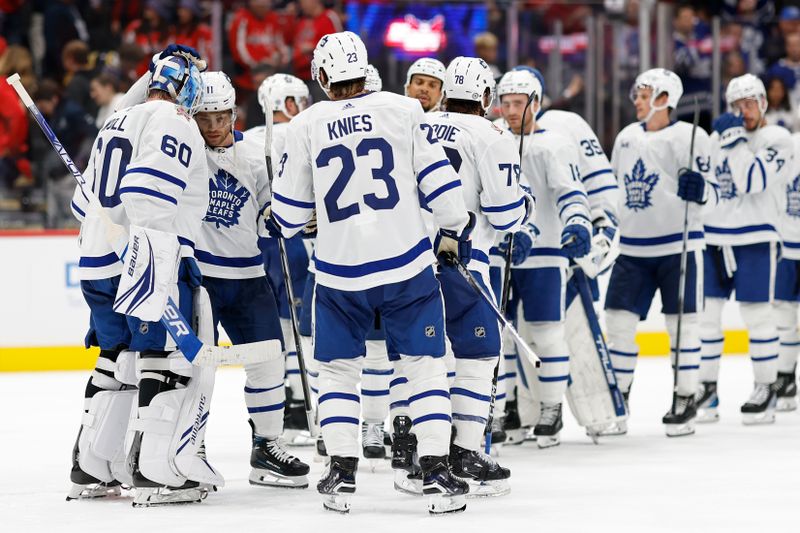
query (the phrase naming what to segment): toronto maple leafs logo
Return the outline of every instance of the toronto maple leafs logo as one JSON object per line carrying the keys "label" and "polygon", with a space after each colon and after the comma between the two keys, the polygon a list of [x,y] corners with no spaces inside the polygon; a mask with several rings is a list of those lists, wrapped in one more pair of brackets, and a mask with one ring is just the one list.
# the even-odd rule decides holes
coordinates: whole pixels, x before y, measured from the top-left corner
{"label": "toronto maple leafs logo", "polygon": [[251,193],[243,186],[239,186],[238,182],[234,176],[220,168],[213,178],[209,179],[209,203],[204,221],[214,223],[218,229],[222,226],[231,227],[238,224],[241,209],[247,202]]}
{"label": "toronto maple leafs logo", "polygon": [[626,207],[635,211],[642,210],[652,206],[651,196],[654,188],[659,181],[659,177],[657,173],[647,173],[643,160],[640,157],[635,164],[630,175],[625,174],[624,178],[624,182],[626,190]]}
{"label": "toronto maple leafs logo", "polygon": [[720,197],[723,200],[731,200],[737,196],[737,189],[732,177],[727,157],[723,161],[722,166],[715,166],[715,173],[719,187]]}
{"label": "toronto maple leafs logo", "polygon": [[787,204],[786,211],[789,216],[800,218],[800,174],[786,186],[787,198]]}

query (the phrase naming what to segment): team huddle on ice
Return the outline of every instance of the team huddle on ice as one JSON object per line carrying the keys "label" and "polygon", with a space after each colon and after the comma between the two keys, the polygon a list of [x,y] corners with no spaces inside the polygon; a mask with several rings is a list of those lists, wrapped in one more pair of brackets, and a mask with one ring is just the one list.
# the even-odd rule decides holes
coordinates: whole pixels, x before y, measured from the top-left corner
{"label": "team huddle on ice", "polygon": [[[536,440],[539,447],[558,446],[565,399],[591,439],[625,434],[629,395],[637,359],[636,328],[659,291],[671,341],[675,391],[663,422],[668,436],[691,435],[696,422],[717,420],[717,379],[722,349],[721,309],[734,291],[748,332],[755,387],[741,410],[745,424],[774,422],[776,410],[796,409],[797,310],[800,297],[800,179],[793,156],[800,142],[782,127],[765,125],[765,86],[752,74],[733,79],[725,92],[730,110],[714,121],[711,136],[695,125],[669,119],[684,91],[677,75],[662,68],[640,73],[630,94],[639,120],[619,132],[609,161],[589,125],[575,113],[541,109],[544,87],[539,71],[522,66],[507,72],[497,84],[484,60],[459,56],[447,66],[430,57],[417,60],[407,73],[406,96],[381,91],[381,81],[358,35],[346,31],[323,36],[313,53],[312,75],[330,99],[309,105],[307,85],[290,75],[274,74],[258,90],[266,125],[245,132],[235,131],[236,92],[224,72],[208,72],[195,51],[174,44],[161,53],[99,132],[85,173],[86,189],[76,188],[71,210],[81,221],[81,287],[92,316],[85,344],[102,350],[85,392],[84,413],[73,456],[71,500],[116,495],[130,487],[136,505],[197,502],[225,483],[203,446],[214,384],[214,368],[189,363],[160,319],[172,297],[203,343],[216,344],[220,323],[235,346],[278,339],[284,348],[246,365],[245,402],[252,430],[251,485],[307,488],[309,466],[287,452],[287,446],[314,445],[328,466],[317,486],[326,509],[347,513],[361,455],[372,461],[391,456],[397,491],[428,496],[431,514],[464,511],[466,496],[507,494],[511,473],[490,456],[490,443]],[[603,337],[593,307],[599,274],[610,270]],[[502,117],[493,123],[484,117],[497,97]],[[125,228],[125,235],[109,235],[107,219]]]}

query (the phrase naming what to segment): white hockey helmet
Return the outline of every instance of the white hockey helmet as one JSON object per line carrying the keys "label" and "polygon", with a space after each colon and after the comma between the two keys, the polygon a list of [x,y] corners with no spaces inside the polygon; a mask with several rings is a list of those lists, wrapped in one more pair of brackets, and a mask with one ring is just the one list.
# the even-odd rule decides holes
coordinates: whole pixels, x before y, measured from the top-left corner
{"label": "white hockey helmet", "polygon": [[[312,79],[316,80],[322,89],[327,92],[331,84],[366,77],[366,70],[368,63],[368,57],[366,48],[360,37],[353,32],[345,31],[322,36],[313,53],[311,68]],[[319,72],[324,69],[327,79],[327,85],[323,85]]]}
{"label": "white hockey helmet", "polygon": [[515,70],[510,71],[503,75],[498,85],[497,91],[498,97],[502,98],[502,96],[510,94],[523,94],[527,96],[534,95],[533,101],[541,103],[543,88],[541,83],[537,77],[528,70]]}
{"label": "white hockey helmet", "polygon": [[198,112],[232,111],[235,115],[236,103],[236,93],[229,77],[224,72],[218,71],[207,71],[200,74],[204,87],[203,93],[199,107]]}
{"label": "white hockey helmet", "polygon": [[292,116],[288,111],[286,107],[286,102],[287,98],[293,98],[298,107],[299,111],[303,110],[307,107],[309,95],[309,90],[305,83],[297,77],[288,74],[280,73],[267,77],[261,84],[257,92],[258,101],[265,115],[269,112],[282,112],[288,117]]}
{"label": "white hockey helmet", "polygon": [[753,99],[757,101],[761,110],[762,115],[766,112],[767,106],[766,89],[761,79],[752,74],[745,74],[731,80],[728,84],[725,95],[728,106],[732,108],[736,101],[744,99]]}
{"label": "white hockey helmet", "polygon": [[[493,78],[492,73],[485,61],[479,58],[458,56],[447,67],[443,86],[444,98],[480,102],[484,110],[488,111],[494,98],[496,84]],[[487,88],[489,91],[488,102],[484,97]]]}
{"label": "white hockey helmet", "polygon": [[382,90],[382,81],[379,73],[376,67],[368,63],[366,70],[366,77],[365,88],[367,91],[378,92]]}
{"label": "white hockey helmet", "polygon": [[408,68],[405,86],[406,91],[411,82],[413,76],[419,74],[429,76],[438,79],[444,84],[446,72],[446,68],[442,62],[433,58],[419,58]]}
{"label": "white hockey helmet", "polygon": [[[635,101],[636,91],[641,88],[647,87],[652,89],[652,93],[650,98],[651,114],[657,111],[668,108],[676,108],[683,93],[683,86],[681,81],[677,74],[669,70],[661,68],[654,68],[646,71],[638,75],[630,91],[630,97],[631,101]],[[666,105],[659,107],[655,105],[655,100],[663,93],[667,93],[667,101]]]}

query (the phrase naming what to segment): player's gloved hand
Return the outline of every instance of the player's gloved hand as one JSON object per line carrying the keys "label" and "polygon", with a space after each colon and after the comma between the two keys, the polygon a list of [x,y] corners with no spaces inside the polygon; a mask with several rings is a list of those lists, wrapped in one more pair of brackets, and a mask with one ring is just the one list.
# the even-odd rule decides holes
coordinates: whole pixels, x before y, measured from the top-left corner
{"label": "player's gloved hand", "polygon": [[465,265],[469,263],[471,257],[472,245],[470,237],[476,223],[476,218],[474,213],[468,211],[469,219],[465,227],[460,231],[440,229],[434,244],[437,259],[442,266],[453,267],[455,264],[456,259],[460,261]]}
{"label": "player's gloved hand", "polygon": [[202,281],[202,275],[198,265],[194,257],[183,257],[180,262],[179,269],[179,274],[178,276],[179,280],[186,282],[190,288],[196,288],[200,286]]}
{"label": "player's gloved hand", "polygon": [[[532,195],[528,194],[527,192],[523,192],[523,196],[525,205],[525,217],[523,221],[524,224],[532,219],[535,212],[535,200]],[[536,235],[539,234],[537,229]]]}
{"label": "player's gloved hand", "polygon": [[677,195],[682,199],[686,201],[690,201],[701,204],[705,203],[706,182],[702,175],[696,171],[684,168],[679,171],[678,182],[678,188]]}
{"label": "player's gloved hand", "polygon": [[[533,245],[540,232],[536,226],[532,224],[525,224],[518,231],[513,234],[513,240],[511,260],[512,265],[517,266],[524,262],[530,254]],[[499,250],[505,255],[508,247],[508,240],[506,237],[498,246]]]}
{"label": "player's gloved hand", "polygon": [[592,227],[588,220],[583,217],[572,217],[567,222],[561,234],[561,246],[563,250],[568,258],[576,258],[584,256],[588,254],[591,248],[591,233]]}
{"label": "player's gloved hand", "polygon": [[302,239],[311,239],[316,238],[317,234],[318,227],[317,222],[316,210],[313,210],[312,217],[303,229],[302,232]]}
{"label": "player's gloved hand", "polygon": [[265,228],[269,235],[273,238],[283,238],[282,232],[280,226],[271,213],[271,208],[268,204],[262,211],[261,214],[263,218]]}
{"label": "player's gloved hand", "polygon": [[158,53],[153,56],[149,65],[149,71],[152,73],[155,67],[155,62],[159,59],[163,59],[169,56],[176,55],[180,55],[193,62],[200,72],[204,72],[207,68],[207,62],[203,60],[199,52],[192,47],[184,45],[171,43],[164,50]]}
{"label": "player's gloved hand", "polygon": [[731,148],[735,145],[745,140],[745,135],[744,120],[742,116],[728,112],[721,115],[712,122],[712,128],[719,134],[720,146],[723,148]]}

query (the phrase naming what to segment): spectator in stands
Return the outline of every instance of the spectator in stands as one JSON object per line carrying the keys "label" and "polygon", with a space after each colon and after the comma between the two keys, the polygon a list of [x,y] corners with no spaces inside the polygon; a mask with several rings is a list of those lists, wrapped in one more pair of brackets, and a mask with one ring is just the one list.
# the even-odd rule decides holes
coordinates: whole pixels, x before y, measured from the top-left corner
{"label": "spectator in stands", "polygon": [[102,73],[92,79],[90,89],[90,93],[91,97],[98,109],[95,119],[95,125],[98,130],[102,127],[106,120],[114,111],[117,107],[124,94],[118,91],[118,82],[116,78],[108,73]]}
{"label": "spectator in stands", "polygon": [[212,31],[210,26],[200,21],[202,14],[202,10],[199,4],[198,0],[180,0],[177,11],[176,38],[176,43],[190,46],[197,50],[204,59],[208,62],[210,71],[219,69],[216,59],[212,57],[213,52]]}
{"label": "spectator in stands", "polygon": [[169,44],[175,41],[174,29],[171,25],[172,12],[169,0],[147,0],[142,19],[135,20],[128,25],[123,36],[123,42],[137,44],[144,55],[137,68],[137,72],[139,76],[143,75],[147,70],[151,59],[154,54],[161,51]]}
{"label": "spectator in stands", "polygon": [[[44,79],[33,96],[34,102],[45,117],[66,151],[72,157],[78,168],[85,168],[93,139],[97,131],[94,125],[94,120],[75,102],[63,97],[59,85],[52,80]],[[60,158],[51,148],[43,136],[37,135],[32,138],[37,140],[32,158],[38,168],[37,175],[47,178],[48,227],[59,227],[72,224],[72,215],[69,207],[74,188],[73,178],[67,172]]]}
{"label": "spectator in stands", "polygon": [[300,0],[301,17],[294,29],[293,52],[293,72],[295,76],[305,81],[309,87],[313,101],[318,101],[326,98],[316,82],[312,82],[310,68],[313,52],[319,40],[326,34],[343,31],[340,18],[332,9],[326,9],[321,0]]}
{"label": "spectator in stands", "polygon": [[4,36],[8,44],[24,44],[28,39],[26,35],[28,28],[23,19],[24,10],[21,9],[25,3],[25,0],[0,0],[0,35]]}
{"label": "spectator in stands", "polygon": [[[786,55],[778,61],[778,65],[788,68],[795,74],[795,79],[800,79],[800,33],[793,33],[785,36],[784,40]],[[794,108],[800,108],[800,84],[795,84],[794,89],[790,93],[790,98]]]}
{"label": "spectator in stands", "polygon": [[229,44],[234,59],[240,70],[235,78],[237,89],[244,89],[243,96],[257,88],[253,83],[252,70],[257,66],[266,65],[276,70],[283,68],[289,62],[289,51],[283,36],[283,29],[276,13],[271,10],[271,0],[249,0],[247,6],[238,10],[235,15],[229,31]]}
{"label": "spectator in stands", "polygon": [[689,5],[681,5],[676,10],[673,18],[674,72],[679,75],[682,81],[684,90],[684,96],[678,110],[678,117],[688,117],[690,121],[693,114],[695,97],[697,98],[701,113],[701,123],[710,125],[712,108],[711,85],[712,55],[712,45],[709,27],[698,18],[695,9]]}
{"label": "spectator in stands", "polygon": [[767,91],[768,109],[765,116],[767,123],[783,126],[793,132],[797,131],[800,125],[797,108],[793,107],[789,96],[790,92],[796,85],[796,78],[794,72],[789,68],[779,65],[774,65],[764,74],[764,81]]}
{"label": "spectator in stands", "polygon": [[58,79],[62,78],[64,74],[61,61],[61,53],[66,44],[71,41],[77,39],[87,42],[89,41],[89,33],[85,22],[75,4],[75,0],[57,0],[50,3],[44,13],[45,54],[43,68],[45,75]]}
{"label": "spectator in stands", "polygon": [[[0,150],[0,190],[28,187],[34,183],[33,174],[28,156],[28,142],[29,124],[26,110],[12,87],[4,82],[0,82]],[[7,76],[26,68],[30,70],[23,79],[23,85],[29,90],[33,80],[27,75],[32,73],[30,54],[23,47],[16,45],[7,47],[4,39],[0,36],[0,78],[4,81]]]}
{"label": "spectator in stands", "polygon": [[67,43],[62,52],[62,63],[65,74],[63,81],[65,97],[79,104],[85,112],[95,116],[97,109],[89,94],[90,85],[93,74],[93,70],[90,59],[90,50],[87,44],[79,40],[75,40]]}
{"label": "spectator in stands", "polygon": [[498,48],[499,44],[496,36],[489,32],[478,33],[474,38],[475,55],[484,60],[488,65],[496,81],[504,74],[496,64],[498,55]]}

